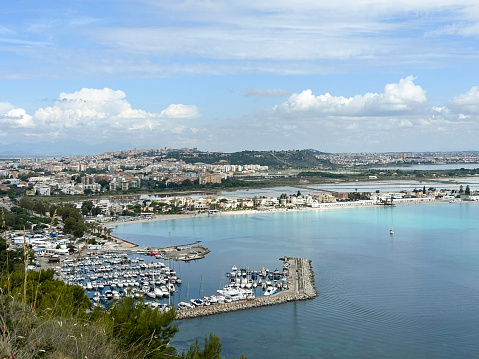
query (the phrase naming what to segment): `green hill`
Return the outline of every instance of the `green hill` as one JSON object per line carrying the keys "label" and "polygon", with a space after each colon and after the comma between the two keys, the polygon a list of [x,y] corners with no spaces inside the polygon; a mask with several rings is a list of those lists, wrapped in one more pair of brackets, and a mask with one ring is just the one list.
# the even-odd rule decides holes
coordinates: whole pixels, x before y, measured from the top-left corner
{"label": "green hill", "polygon": [[316,158],[309,150],[270,151],[246,151],[230,153],[216,152],[184,151],[182,150],[173,150],[168,153],[168,158],[172,158],[185,161],[187,163],[223,164],[241,165],[258,164],[256,165],[268,166],[272,169],[282,169],[293,168],[297,169],[314,168],[329,168],[333,166],[329,161]]}

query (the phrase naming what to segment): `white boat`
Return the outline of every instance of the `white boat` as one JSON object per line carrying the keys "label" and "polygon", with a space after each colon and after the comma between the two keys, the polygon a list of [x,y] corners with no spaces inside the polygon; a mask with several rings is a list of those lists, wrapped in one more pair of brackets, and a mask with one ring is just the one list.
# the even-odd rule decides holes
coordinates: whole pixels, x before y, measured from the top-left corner
{"label": "white boat", "polygon": [[269,296],[275,294],[277,292],[277,288],[276,288],[272,286],[268,286],[264,294],[265,296]]}
{"label": "white boat", "polygon": [[195,306],[194,304],[185,302],[179,302],[178,304],[178,308],[179,310],[190,309],[194,308]]}
{"label": "white boat", "polygon": [[162,292],[161,288],[159,288],[155,287],[154,289],[154,293],[156,297],[156,298],[160,298],[164,296],[163,291]]}
{"label": "white boat", "polygon": [[190,302],[195,306],[202,306],[204,305],[204,301],[200,299],[191,299]]}

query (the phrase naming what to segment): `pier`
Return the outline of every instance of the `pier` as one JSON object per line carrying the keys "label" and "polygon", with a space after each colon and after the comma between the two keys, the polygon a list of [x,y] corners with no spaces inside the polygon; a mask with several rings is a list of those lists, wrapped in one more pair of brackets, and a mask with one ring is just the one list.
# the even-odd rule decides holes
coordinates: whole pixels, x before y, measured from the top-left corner
{"label": "pier", "polygon": [[314,274],[310,260],[303,258],[289,257],[285,257],[281,259],[289,264],[288,283],[288,289],[271,296],[266,296],[229,303],[198,307],[190,309],[185,309],[177,312],[177,320],[187,319],[213,315],[234,311],[250,309],[264,306],[268,306],[295,301],[314,299],[318,294],[314,285]]}

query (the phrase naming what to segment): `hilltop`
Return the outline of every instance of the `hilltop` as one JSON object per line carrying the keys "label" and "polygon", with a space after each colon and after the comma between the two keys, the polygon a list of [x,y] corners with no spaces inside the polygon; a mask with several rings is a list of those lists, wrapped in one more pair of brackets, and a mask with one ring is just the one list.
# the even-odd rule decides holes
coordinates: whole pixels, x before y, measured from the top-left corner
{"label": "hilltop", "polygon": [[253,163],[262,166],[267,166],[272,169],[289,169],[293,168],[297,169],[312,168],[330,168],[334,165],[328,160],[316,158],[315,155],[320,152],[313,150],[295,150],[273,151],[245,151],[229,153],[219,152],[209,152],[177,150],[169,150],[165,156],[189,163],[222,164],[226,164],[245,165]]}

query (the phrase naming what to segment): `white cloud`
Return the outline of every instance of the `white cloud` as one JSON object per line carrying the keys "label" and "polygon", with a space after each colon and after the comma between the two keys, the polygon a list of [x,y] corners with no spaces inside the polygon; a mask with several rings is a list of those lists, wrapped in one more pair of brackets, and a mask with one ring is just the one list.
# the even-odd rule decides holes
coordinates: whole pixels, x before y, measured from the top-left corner
{"label": "white cloud", "polygon": [[399,124],[399,127],[411,127],[413,126],[411,121],[409,120],[401,120]]}
{"label": "white cloud", "polygon": [[151,114],[141,110],[134,110],[129,103],[125,100],[126,95],[122,90],[115,91],[109,88],[99,89],[94,89],[84,88],[79,91],[72,93],[61,93],[54,106],[45,108],[40,108],[35,112],[34,117],[44,125],[46,124],[69,128],[81,126],[95,126],[101,123],[110,124],[117,127],[121,127],[127,125],[131,125],[132,121],[137,121],[150,118]]}
{"label": "white cloud", "polygon": [[274,111],[297,112],[309,111],[318,114],[332,116],[349,116],[353,117],[376,116],[387,114],[391,114],[410,113],[423,110],[427,101],[426,92],[418,85],[414,85],[414,76],[409,76],[396,83],[386,85],[384,93],[380,94],[374,93],[368,93],[347,98],[342,96],[333,96],[328,93],[316,96],[308,89],[298,94],[294,94],[284,103],[275,107]]}
{"label": "white cloud", "polygon": [[463,94],[461,94],[453,98],[451,102],[448,105],[449,108],[456,113],[462,113],[463,115],[467,115],[471,114],[475,115],[479,115],[479,86],[473,86],[470,90]]}
{"label": "white cloud", "polygon": [[172,104],[159,113],[153,113],[140,109],[134,109],[126,99],[126,94],[121,90],[84,88],[78,91],[70,93],[61,93],[53,106],[38,108],[31,117],[24,109],[16,108],[8,102],[0,102],[0,124],[3,133],[14,135],[29,136],[44,136],[60,138],[74,138],[93,143],[106,140],[120,140],[127,141],[135,139],[139,141],[159,134],[178,133],[178,128],[182,128],[182,120],[199,116],[196,106],[192,105]]}
{"label": "white cloud", "polygon": [[[450,103],[440,106],[429,106],[425,89],[415,83],[415,77],[409,76],[396,82],[385,85],[383,93],[368,92],[349,97],[327,93],[316,95],[310,89],[292,95],[285,101],[270,109],[232,120],[229,124],[229,128],[215,132],[219,142],[221,137],[229,139],[222,142],[220,146],[236,146],[242,148],[242,142],[247,136],[249,143],[260,143],[263,148],[315,148],[330,151],[374,151],[443,150],[446,145],[448,150],[461,149],[468,143],[469,149],[474,147],[474,135],[479,137],[479,90],[475,87],[464,94],[456,96]],[[447,141],[444,141],[444,129],[448,130]]]}
{"label": "white cloud", "polygon": [[25,110],[20,108],[14,108],[10,103],[4,102],[0,102],[0,123],[3,127],[8,128],[29,128],[34,127],[34,123],[31,115],[27,114]]}
{"label": "white cloud", "polygon": [[59,128],[67,128],[89,127],[93,129],[98,128],[113,128],[119,130],[137,131],[161,129],[167,125],[166,119],[183,119],[197,117],[199,113],[194,105],[171,104],[159,114],[151,113],[138,109],[133,109],[126,99],[126,94],[120,90],[113,90],[108,88],[98,89],[83,88],[79,91],[72,93],[61,93],[54,106],[38,109],[34,115],[34,119],[38,121],[44,126],[49,126]]}
{"label": "white cloud", "polygon": [[162,111],[160,115],[164,117],[175,119],[181,119],[194,118],[199,116],[199,114],[196,106],[192,105],[174,104],[170,104],[166,109]]}

